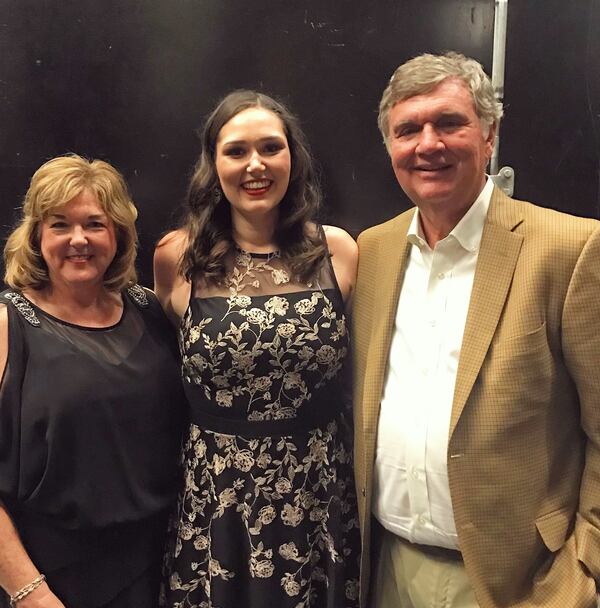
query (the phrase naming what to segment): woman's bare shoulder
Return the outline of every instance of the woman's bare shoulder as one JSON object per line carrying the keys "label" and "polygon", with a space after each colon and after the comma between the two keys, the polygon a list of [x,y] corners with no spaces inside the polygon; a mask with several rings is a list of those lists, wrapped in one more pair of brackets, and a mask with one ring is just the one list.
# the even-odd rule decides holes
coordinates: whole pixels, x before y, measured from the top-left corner
{"label": "woman's bare shoulder", "polygon": [[324,225],[323,227],[329,250],[333,255],[338,254],[351,259],[356,259],[358,255],[358,248],[356,242],[350,234],[345,230],[339,227],[330,225]]}
{"label": "woman's bare shoulder", "polygon": [[159,240],[154,255],[154,291],[165,311],[173,323],[177,324],[183,313],[189,299],[190,286],[186,279],[182,276],[180,267],[182,258],[188,243],[187,231],[180,229],[168,233]]}
{"label": "woman's bare shoulder", "polygon": [[336,278],[346,305],[349,306],[356,278],[358,259],[358,248],[356,243],[349,233],[341,228],[334,226],[323,226],[328,248],[331,255],[331,260]]}
{"label": "woman's bare shoulder", "polygon": [[169,272],[178,267],[183,254],[187,245],[187,232],[183,229],[179,229],[170,232],[163,236],[159,241],[156,246],[154,254],[154,260],[155,270],[157,269]]}
{"label": "woman's bare shoulder", "polygon": [[176,253],[181,255],[187,245],[188,237],[187,231],[182,228],[169,232],[160,238],[156,246],[156,252],[160,251],[161,254],[168,255]]}

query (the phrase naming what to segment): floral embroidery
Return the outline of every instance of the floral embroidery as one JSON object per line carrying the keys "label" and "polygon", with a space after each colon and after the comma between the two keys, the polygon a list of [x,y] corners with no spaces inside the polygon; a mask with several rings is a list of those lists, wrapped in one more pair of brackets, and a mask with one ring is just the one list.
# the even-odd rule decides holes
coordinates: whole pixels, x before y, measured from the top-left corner
{"label": "floral embroidery", "polygon": [[[309,371],[315,389],[338,374],[347,354],[347,346],[334,347],[323,343],[324,338],[334,344],[346,335],[345,318],[339,318],[328,297],[322,291],[313,291],[308,298],[302,298],[291,306],[289,300],[280,296],[272,296],[265,301],[262,308],[257,305],[258,298],[233,293],[227,300],[227,311],[221,320],[225,322],[216,334],[211,333],[213,318],[205,318],[194,325],[191,306],[183,321],[181,331],[183,377],[188,383],[203,384],[206,397],[224,408],[231,408],[235,401],[245,403],[246,411],[253,420],[269,420],[295,417],[297,410],[312,396],[302,376]],[[267,352],[270,357],[270,372],[258,382],[254,374],[257,363]],[[190,347],[199,342],[202,346],[202,353],[188,354]],[[247,348],[248,331],[256,338],[253,348]],[[244,284],[246,274],[238,272],[239,284]],[[267,390],[274,385],[279,386],[276,391]]]}
{"label": "floral embroidery", "polygon": [[[251,578],[269,578],[278,573],[280,586],[287,595],[301,598],[292,606],[311,607],[315,581],[327,582],[326,569],[314,565],[327,560],[342,565],[345,559],[349,571],[356,576],[358,565],[354,569],[347,564],[358,559],[358,546],[334,538],[329,529],[341,525],[343,536],[354,534],[357,542],[358,527],[353,494],[344,491],[351,480],[331,477],[332,471],[339,467],[349,472],[350,455],[337,436],[340,432],[338,422],[332,421],[325,430],[313,430],[308,437],[308,450],[300,457],[298,453],[301,449],[291,438],[265,438],[261,440],[250,440],[239,437],[204,433],[194,424],[183,450],[186,475],[185,490],[180,502],[174,553],[176,558],[188,543],[195,549],[197,561],[192,565],[193,579],[184,584],[179,572],[171,573],[169,583],[171,591],[187,592],[210,584],[211,579],[232,580],[245,573],[230,570],[214,556],[213,529],[228,513],[237,512],[246,528],[249,550],[248,573]],[[299,529],[306,520],[311,522],[305,545],[301,550],[294,540],[286,540],[285,531],[277,534],[283,541],[275,545],[267,545],[261,538],[265,529],[280,524],[286,529]],[[344,582],[347,606],[356,606],[358,579],[350,577]],[[231,473],[232,485],[220,489],[220,477],[227,472]],[[221,447],[220,453],[211,455],[206,443],[214,441]],[[338,513],[337,519],[330,520],[331,513]],[[201,606],[192,602],[180,606]]]}
{"label": "floral embroidery", "polygon": [[271,264],[271,260],[281,258],[278,252],[273,253],[263,259],[255,259],[252,255],[240,249],[236,257],[236,262],[233,270],[227,278],[227,284],[233,297],[237,297],[246,287],[250,286],[258,288],[260,285],[259,277],[261,273],[269,272],[275,285],[280,285],[290,283],[290,277],[286,270],[275,266]]}
{"label": "floral embroidery", "polygon": [[265,308],[269,313],[273,313],[277,315],[285,315],[287,311],[289,306],[289,302],[285,299],[278,296],[274,296],[265,302]]}

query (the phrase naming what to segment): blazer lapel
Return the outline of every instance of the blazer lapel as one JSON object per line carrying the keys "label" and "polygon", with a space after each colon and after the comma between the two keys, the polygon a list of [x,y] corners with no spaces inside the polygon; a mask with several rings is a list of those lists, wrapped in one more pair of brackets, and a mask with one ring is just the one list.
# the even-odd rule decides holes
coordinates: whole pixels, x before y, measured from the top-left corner
{"label": "blazer lapel", "polygon": [[512,201],[496,187],[493,193],[484,227],[463,338],[456,380],[449,437],[452,435],[480,370],[494,334],[507,297],[524,236],[512,232],[524,220],[518,213]]}
{"label": "blazer lapel", "polygon": [[[367,361],[362,418],[364,437],[372,438],[371,445],[365,446],[365,465],[372,458],[375,442],[379,411],[396,313],[398,300],[407,260],[409,248],[406,237],[413,213],[404,213],[391,224],[390,229],[379,241],[378,262],[377,274],[372,284],[377,293],[376,304],[371,313],[373,319]],[[367,465],[366,471],[371,470]]]}

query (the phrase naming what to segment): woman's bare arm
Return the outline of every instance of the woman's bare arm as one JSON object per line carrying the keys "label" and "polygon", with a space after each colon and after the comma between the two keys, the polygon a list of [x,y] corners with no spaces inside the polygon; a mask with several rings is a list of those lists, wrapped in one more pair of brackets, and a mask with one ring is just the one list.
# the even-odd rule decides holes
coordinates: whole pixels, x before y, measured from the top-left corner
{"label": "woman's bare arm", "polygon": [[358,246],[352,237],[344,230],[338,227],[332,226],[323,226],[329,250],[332,256],[332,263],[336,278],[346,305],[346,309],[349,309],[356,279],[358,260]]}
{"label": "woman's bare arm", "polygon": [[[33,581],[40,573],[29,557],[23,546],[10,516],[4,504],[0,501],[0,585],[8,594],[12,595]],[[45,582],[18,603],[19,608],[64,608],[64,605],[50,590]],[[8,356],[8,318],[6,306],[0,304],[0,377],[3,378]]]}
{"label": "woman's bare arm", "polygon": [[178,230],[169,233],[160,240],[155,250],[154,257],[154,291],[165,312],[174,325],[178,325],[188,305],[190,294],[190,285],[179,272],[179,264],[187,242],[187,236],[183,230]]}

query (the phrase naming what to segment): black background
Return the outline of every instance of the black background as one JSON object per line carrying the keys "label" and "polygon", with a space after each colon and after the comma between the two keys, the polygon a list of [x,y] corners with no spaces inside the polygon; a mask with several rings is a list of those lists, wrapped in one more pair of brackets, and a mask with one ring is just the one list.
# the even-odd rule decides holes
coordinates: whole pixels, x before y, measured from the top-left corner
{"label": "black background", "polygon": [[[494,1],[426,0],[255,0],[0,0],[0,222],[4,238],[14,221],[32,173],[48,158],[71,151],[111,162],[125,175],[140,213],[140,272],[143,284],[151,285],[151,260],[154,241],[172,225],[199,150],[195,132],[218,99],[236,87],[256,88],[281,98],[299,115],[321,169],[326,198],[325,219],[354,233],[391,217],[410,206],[394,179],[376,124],[378,100],[393,70],[406,59],[424,51],[457,50],[479,59],[491,74],[494,15]],[[511,165],[516,171],[515,196],[580,215],[599,217],[600,72],[600,0],[515,0],[509,2],[504,117],[501,130],[500,166]]]}

